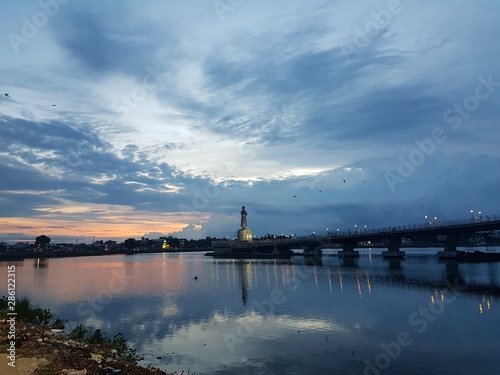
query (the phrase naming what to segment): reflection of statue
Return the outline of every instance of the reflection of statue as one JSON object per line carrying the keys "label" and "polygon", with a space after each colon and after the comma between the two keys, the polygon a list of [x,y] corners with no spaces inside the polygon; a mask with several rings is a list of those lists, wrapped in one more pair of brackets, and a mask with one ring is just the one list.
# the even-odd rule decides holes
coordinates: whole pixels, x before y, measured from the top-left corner
{"label": "reflection of statue", "polygon": [[245,206],[242,206],[241,217],[241,228],[244,229],[247,227],[247,217],[246,219],[247,213],[245,209]]}
{"label": "reflection of statue", "polygon": [[241,284],[242,298],[243,305],[246,305],[248,300],[248,270],[246,266],[244,266],[244,263],[239,262],[238,265]]}

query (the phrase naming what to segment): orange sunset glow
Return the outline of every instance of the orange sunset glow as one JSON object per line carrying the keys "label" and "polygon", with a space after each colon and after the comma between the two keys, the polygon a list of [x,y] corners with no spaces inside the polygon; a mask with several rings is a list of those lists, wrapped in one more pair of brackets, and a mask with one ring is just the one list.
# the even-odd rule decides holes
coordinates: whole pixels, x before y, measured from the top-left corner
{"label": "orange sunset glow", "polygon": [[71,202],[65,201],[60,206],[52,207],[40,207],[35,210],[41,213],[35,218],[11,217],[0,217],[0,235],[7,233],[20,233],[18,241],[34,241],[35,237],[43,233],[51,237],[93,237],[97,239],[123,239],[131,237],[140,237],[149,232],[168,233],[181,231],[187,225],[186,220],[207,220],[210,215],[199,213],[154,213],[135,210],[131,207],[123,205],[79,204]]}

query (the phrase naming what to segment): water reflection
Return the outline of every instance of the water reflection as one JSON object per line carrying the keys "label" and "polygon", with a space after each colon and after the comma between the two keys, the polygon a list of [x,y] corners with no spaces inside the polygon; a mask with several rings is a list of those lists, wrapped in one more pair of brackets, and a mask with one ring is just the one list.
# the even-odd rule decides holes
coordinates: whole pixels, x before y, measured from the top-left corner
{"label": "water reflection", "polygon": [[400,271],[402,270],[402,266],[401,264],[402,260],[398,258],[390,258],[388,259],[389,269],[392,271]]}
{"label": "water reflection", "polygon": [[495,287],[495,286],[499,286],[498,278],[498,274],[496,270],[495,264],[491,263],[490,262],[487,266],[488,271],[488,275],[490,286]]}
{"label": "water reflection", "polygon": [[239,275],[240,275],[241,289],[242,299],[243,305],[247,305],[248,295],[248,266],[250,266],[250,264],[238,263]]}
{"label": "water reflection", "polygon": [[445,263],[444,282],[451,285],[460,286],[465,286],[466,282],[463,276],[461,275],[458,260],[448,259],[444,261]]}
{"label": "water reflection", "polygon": [[323,257],[319,256],[304,256],[304,264],[308,266],[319,266],[323,265]]}
{"label": "water reflection", "polygon": [[345,257],[343,258],[342,259],[342,265],[345,267],[352,268],[356,268],[358,265],[358,258],[352,257]]}
{"label": "water reflection", "polygon": [[34,260],[34,264],[33,264],[35,268],[44,268],[48,267],[49,260],[46,258],[35,258]]}
{"label": "water reflection", "polygon": [[34,273],[34,277],[37,281],[38,284],[42,286],[46,285],[49,275],[48,264],[49,266],[49,259],[43,258],[36,258],[34,259],[33,260],[33,266],[35,271]]}
{"label": "water reflection", "polygon": [[[455,262],[438,262],[435,257],[408,257],[404,259],[383,259],[372,254],[355,259],[324,256],[321,262],[296,256],[291,260],[224,260],[205,257],[201,254],[177,255],[170,254],[116,257],[50,259],[51,264],[30,260],[35,267],[18,267],[18,276],[35,303],[51,308],[65,318],[94,326],[112,334],[122,331],[146,357],[146,361],[170,372],[251,373],[315,373],[363,374],[367,359],[373,360],[381,351],[380,343],[394,342],[401,331],[411,332],[413,342],[385,373],[423,374],[427,369],[444,374],[487,372],[499,363],[491,352],[499,339],[491,332],[499,332],[498,305],[500,264],[459,264]],[[77,306],[102,294],[115,280],[121,280],[123,288],[111,294],[111,298],[89,314],[81,315]],[[421,309],[437,312],[428,320],[425,332],[417,331],[424,323],[412,325],[410,319],[416,312],[422,320]],[[193,275],[199,275],[199,280],[193,280]],[[450,339],[456,344],[450,349]],[[38,281],[43,273],[44,283]]]}

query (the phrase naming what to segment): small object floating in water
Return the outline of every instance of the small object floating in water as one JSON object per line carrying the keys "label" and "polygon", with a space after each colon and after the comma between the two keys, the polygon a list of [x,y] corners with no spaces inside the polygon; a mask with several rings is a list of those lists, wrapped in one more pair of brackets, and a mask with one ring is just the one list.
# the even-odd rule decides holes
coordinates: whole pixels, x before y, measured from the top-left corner
{"label": "small object floating in water", "polygon": [[193,277],[194,280],[198,280],[198,276],[196,275],[197,276]]}

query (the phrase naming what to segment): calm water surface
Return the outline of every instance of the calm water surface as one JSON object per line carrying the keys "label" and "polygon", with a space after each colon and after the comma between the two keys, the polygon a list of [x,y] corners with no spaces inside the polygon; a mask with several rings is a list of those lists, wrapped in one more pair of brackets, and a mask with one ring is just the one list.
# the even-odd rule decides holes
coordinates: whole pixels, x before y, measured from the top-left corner
{"label": "calm water surface", "polygon": [[[146,361],[167,371],[217,374],[500,374],[499,346],[500,342],[500,263],[478,264],[439,263],[436,256],[422,251],[411,251],[403,261],[389,262],[375,252],[364,252],[360,258],[346,263],[332,254],[323,256],[321,263],[308,262],[302,257],[294,257],[290,260],[215,260],[200,253],[123,255],[56,259],[35,259],[0,264],[1,274],[6,275],[7,264],[16,264],[17,293],[29,295],[35,304],[49,308],[58,315],[69,320],[72,327],[80,323],[102,329],[110,336],[122,331]],[[5,276],[0,282],[2,294],[6,293],[7,281]]]}

